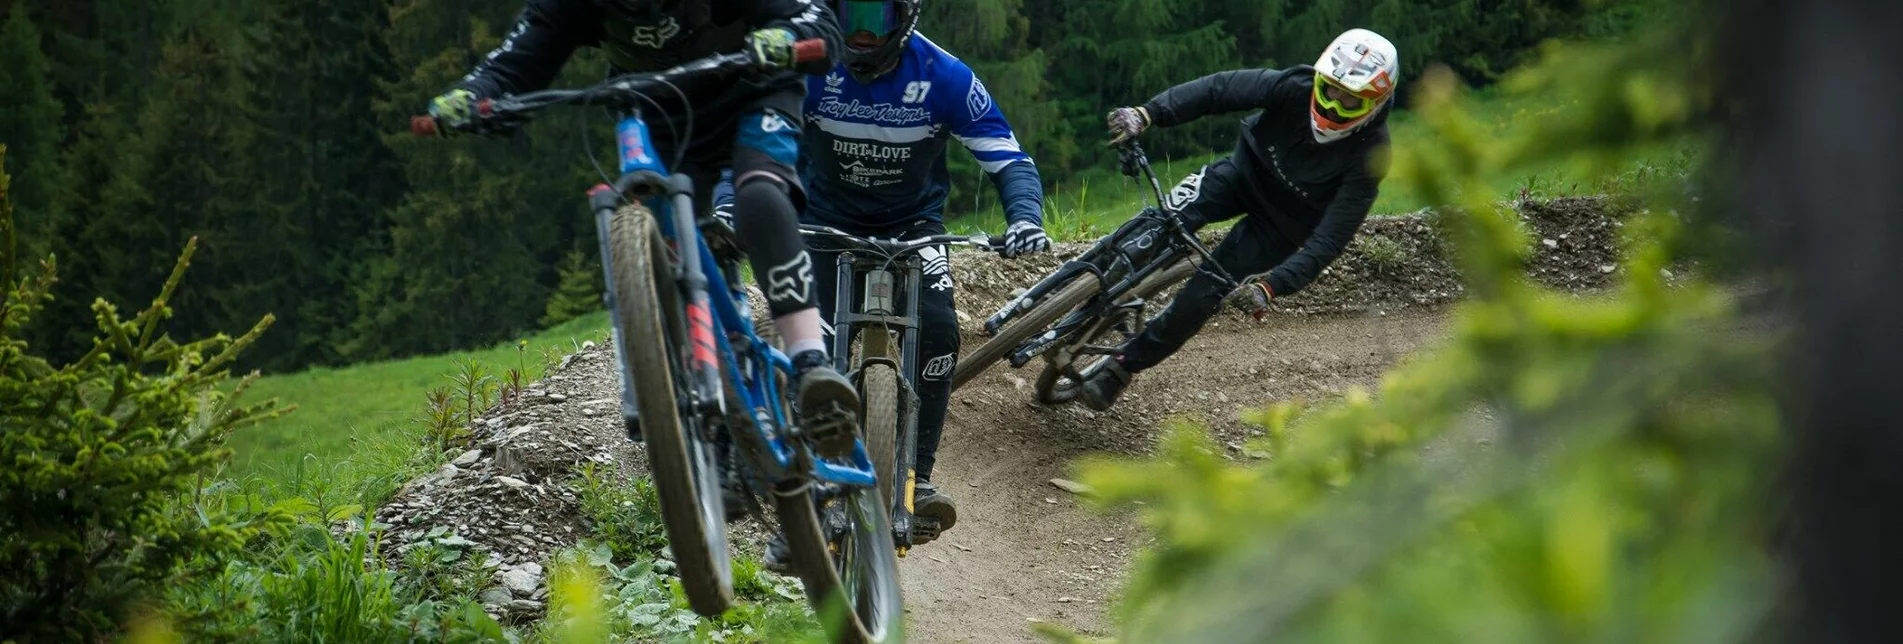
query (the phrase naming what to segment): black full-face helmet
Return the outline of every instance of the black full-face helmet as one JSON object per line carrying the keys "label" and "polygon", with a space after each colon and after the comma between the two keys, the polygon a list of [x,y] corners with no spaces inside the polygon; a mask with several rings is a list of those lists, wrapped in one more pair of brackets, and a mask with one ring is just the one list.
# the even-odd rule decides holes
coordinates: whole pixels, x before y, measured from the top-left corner
{"label": "black full-face helmet", "polygon": [[850,73],[860,82],[868,82],[893,70],[897,65],[912,36],[918,20],[919,0],[834,0],[834,9],[840,25],[845,48],[843,59]]}

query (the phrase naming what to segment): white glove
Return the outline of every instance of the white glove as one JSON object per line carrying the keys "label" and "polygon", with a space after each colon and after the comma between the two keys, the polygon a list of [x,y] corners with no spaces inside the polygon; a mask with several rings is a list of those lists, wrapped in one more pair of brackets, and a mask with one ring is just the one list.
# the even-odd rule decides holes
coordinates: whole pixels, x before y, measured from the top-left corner
{"label": "white glove", "polygon": [[1020,221],[1010,225],[1005,234],[1005,244],[1001,254],[1006,258],[1015,258],[1022,255],[1049,251],[1051,245],[1047,234],[1038,224],[1028,221]]}

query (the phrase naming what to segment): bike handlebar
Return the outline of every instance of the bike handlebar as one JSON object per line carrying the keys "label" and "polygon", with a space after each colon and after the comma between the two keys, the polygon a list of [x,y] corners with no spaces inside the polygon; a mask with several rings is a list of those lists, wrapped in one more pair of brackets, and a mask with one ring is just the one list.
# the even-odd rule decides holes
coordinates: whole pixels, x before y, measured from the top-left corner
{"label": "bike handlebar", "polygon": [[[545,90],[518,95],[483,99],[476,104],[476,116],[462,126],[448,128],[457,131],[478,131],[486,123],[516,118],[553,105],[576,103],[635,103],[644,90],[675,80],[708,73],[763,68],[750,54],[731,53],[714,55],[688,62],[660,72],[627,74],[613,78],[590,88]],[[795,64],[825,59],[827,52],[826,41],[819,39],[807,39],[794,43]],[[415,137],[437,137],[448,125],[429,115],[417,115],[410,118],[410,131]]]}
{"label": "bike handlebar", "polygon": [[971,247],[991,252],[1002,253],[1004,248],[1003,240],[982,233],[975,235],[937,235],[911,239],[880,240],[853,235],[832,227],[802,224],[799,229],[803,236],[823,238],[844,243],[855,249],[873,250],[893,256],[915,251],[928,247],[941,245]]}

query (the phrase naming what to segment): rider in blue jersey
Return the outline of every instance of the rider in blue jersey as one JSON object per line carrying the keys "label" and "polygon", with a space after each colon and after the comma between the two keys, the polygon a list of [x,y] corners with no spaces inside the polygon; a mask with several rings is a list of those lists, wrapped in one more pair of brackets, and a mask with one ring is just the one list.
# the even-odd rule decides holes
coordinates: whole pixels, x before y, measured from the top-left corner
{"label": "rider in blue jersey", "polygon": [[[801,221],[831,226],[859,236],[904,239],[944,234],[943,212],[950,187],[946,148],[954,138],[971,152],[997,188],[1007,221],[1005,257],[1047,251],[1051,245],[1041,226],[1043,195],[1039,173],[983,84],[967,65],[914,30],[919,16],[919,0],[836,0],[833,5],[846,47],[839,64],[829,74],[809,76],[799,173],[810,197]],[[960,343],[947,248],[924,250],[919,363],[912,366],[918,401],[915,514],[939,519],[942,531],[956,522],[955,505],[931,480],[945,417]],[[826,278],[814,283],[823,315],[831,321],[835,285]],[[834,255],[815,248],[814,262],[819,268],[833,265]]]}

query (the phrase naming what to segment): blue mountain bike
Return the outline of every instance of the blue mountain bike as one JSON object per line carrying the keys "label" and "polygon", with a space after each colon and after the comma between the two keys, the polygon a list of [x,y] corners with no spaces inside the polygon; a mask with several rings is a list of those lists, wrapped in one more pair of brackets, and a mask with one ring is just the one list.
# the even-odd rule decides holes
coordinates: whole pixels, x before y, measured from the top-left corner
{"label": "blue mountain bike", "polygon": [[[622,407],[631,438],[645,443],[669,541],[687,599],[697,613],[715,617],[733,605],[733,582],[726,527],[730,498],[759,514],[760,500],[769,498],[811,602],[840,642],[899,642],[902,608],[894,545],[875,470],[863,443],[856,444],[849,459],[827,459],[811,448],[788,405],[792,366],[787,356],[755,333],[740,271],[744,258],[727,225],[695,212],[692,180],[670,172],[657,157],[641,112],[645,94],[691,76],[730,74],[757,66],[745,53],[699,59],[660,73],[619,76],[587,89],[542,91],[483,101],[463,131],[483,132],[555,105],[607,105],[626,114],[617,125],[621,177],[588,192],[598,232],[622,385]],[[824,42],[815,40],[798,44],[802,61],[824,57]],[[434,135],[441,124],[427,117],[414,117],[411,128],[419,135]]]}

